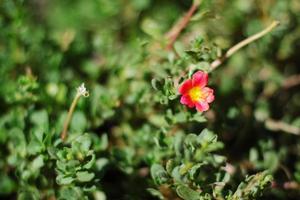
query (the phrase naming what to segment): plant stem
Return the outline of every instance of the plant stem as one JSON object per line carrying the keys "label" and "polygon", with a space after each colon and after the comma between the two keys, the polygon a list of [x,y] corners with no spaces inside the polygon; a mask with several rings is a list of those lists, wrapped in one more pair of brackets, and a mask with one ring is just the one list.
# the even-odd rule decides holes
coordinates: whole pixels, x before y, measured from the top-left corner
{"label": "plant stem", "polygon": [[289,181],[291,182],[286,182],[283,184],[283,188],[285,189],[292,190],[300,190],[300,185],[295,181]]}
{"label": "plant stem", "polygon": [[68,112],[67,118],[66,119],[64,123],[63,130],[61,134],[61,138],[64,142],[65,141],[67,134],[67,130],[71,120],[73,113],[77,103],[81,96],[81,94],[77,93],[74,99],[73,100],[73,101]]}
{"label": "plant stem", "polygon": [[68,127],[72,117],[73,113],[78,101],[79,100],[81,96],[87,97],[89,96],[89,92],[86,89],[84,83],[83,83],[77,88],[77,92],[75,98],[74,98],[70,108],[68,112],[68,114],[66,120],[65,119],[63,130],[61,134],[61,138],[64,142],[65,141],[67,134]]}
{"label": "plant stem", "polygon": [[225,54],[225,55],[212,62],[210,66],[211,66],[211,70],[213,70],[223,63],[224,61],[235,53],[240,49],[249,44],[255,41],[264,36],[270,32],[276,27],[279,25],[279,21],[273,21],[271,25],[270,25],[266,28],[260,32],[257,33],[249,37],[235,45],[228,50]]}
{"label": "plant stem", "polygon": [[289,77],[285,80],[284,81],[282,85],[284,89],[286,89],[296,86],[300,84],[300,76],[299,74],[297,75],[293,75]]}
{"label": "plant stem", "polygon": [[201,0],[195,0],[188,11],[180,21],[175,24],[172,28],[166,35],[168,42],[167,46],[166,47],[167,50],[171,50],[173,48],[173,44],[174,44],[177,38],[185,27],[187,26],[191,18],[197,9],[200,4],[201,4]]}
{"label": "plant stem", "polygon": [[273,131],[281,131],[291,134],[298,135],[299,137],[300,133],[300,128],[295,126],[293,126],[282,121],[278,121],[271,119],[267,119],[265,122],[265,126],[269,129]]}

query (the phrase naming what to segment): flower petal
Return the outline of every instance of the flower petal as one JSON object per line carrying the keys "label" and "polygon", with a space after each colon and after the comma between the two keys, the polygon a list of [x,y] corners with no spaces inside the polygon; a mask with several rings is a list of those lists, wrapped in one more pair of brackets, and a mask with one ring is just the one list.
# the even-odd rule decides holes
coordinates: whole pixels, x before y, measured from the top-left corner
{"label": "flower petal", "polygon": [[204,94],[205,98],[205,101],[206,99],[207,103],[212,103],[210,102],[214,101],[214,97],[215,99],[214,94],[214,90],[208,87],[204,87],[202,90]]}
{"label": "flower petal", "polygon": [[207,102],[203,101],[195,103],[197,111],[202,112],[207,111],[209,108],[209,104]]}
{"label": "flower petal", "polygon": [[180,100],[180,103],[186,105],[191,108],[195,107],[194,106],[194,104],[188,95],[183,95]]}
{"label": "flower petal", "polygon": [[208,74],[202,71],[200,71],[196,72],[194,75],[193,73],[192,80],[192,86],[199,86],[201,88],[205,86],[206,84],[207,86],[208,78]]}
{"label": "flower petal", "polygon": [[184,81],[182,85],[181,85],[179,89],[179,93],[183,95],[184,94],[186,93],[191,89],[192,85],[192,81],[193,80],[189,79],[185,81]]}

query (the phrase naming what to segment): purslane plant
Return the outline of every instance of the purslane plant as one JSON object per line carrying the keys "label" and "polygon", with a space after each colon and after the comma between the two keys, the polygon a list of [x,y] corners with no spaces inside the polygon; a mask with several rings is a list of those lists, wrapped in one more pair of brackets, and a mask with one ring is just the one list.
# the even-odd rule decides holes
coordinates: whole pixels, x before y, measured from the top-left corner
{"label": "purslane plant", "polygon": [[229,189],[228,185],[231,185],[232,171],[226,168],[226,158],[216,153],[224,147],[223,143],[219,142],[216,135],[205,128],[199,135],[193,134],[184,135],[180,134],[176,135],[173,140],[169,141],[168,147],[172,153],[170,155],[163,165],[155,163],[151,166],[151,175],[158,189],[149,188],[148,190],[151,194],[160,198],[161,199],[172,199],[176,197],[175,193],[184,200],[208,200],[216,199],[220,200],[253,199],[262,195],[263,191],[267,189],[271,185],[272,177],[268,172],[261,173],[248,177],[244,182],[239,185],[237,189]]}

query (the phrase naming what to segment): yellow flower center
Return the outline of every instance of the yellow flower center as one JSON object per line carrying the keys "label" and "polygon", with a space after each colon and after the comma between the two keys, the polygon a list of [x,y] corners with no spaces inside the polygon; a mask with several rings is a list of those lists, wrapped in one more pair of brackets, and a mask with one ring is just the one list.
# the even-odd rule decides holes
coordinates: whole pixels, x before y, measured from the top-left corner
{"label": "yellow flower center", "polygon": [[200,87],[193,87],[190,91],[189,89],[189,93],[188,91],[190,97],[193,102],[196,102],[203,98],[203,93]]}

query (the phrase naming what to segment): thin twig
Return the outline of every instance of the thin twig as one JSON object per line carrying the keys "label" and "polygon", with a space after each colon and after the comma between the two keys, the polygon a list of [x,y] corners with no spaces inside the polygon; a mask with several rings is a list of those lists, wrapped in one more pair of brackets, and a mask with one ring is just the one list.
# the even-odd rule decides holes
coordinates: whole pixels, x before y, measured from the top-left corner
{"label": "thin twig", "polygon": [[67,130],[73,114],[74,110],[79,99],[81,95],[76,94],[76,95],[72,103],[68,112],[67,118],[66,119],[64,123],[63,130],[61,134],[61,139],[64,141],[67,135]]}
{"label": "thin twig", "polygon": [[287,89],[295,86],[300,84],[300,76],[299,74],[297,75],[293,75],[284,80],[283,84],[282,85],[284,89]]}
{"label": "thin twig", "polygon": [[90,95],[89,94],[84,85],[85,84],[81,84],[81,85],[78,89],[77,87],[77,92],[75,98],[73,100],[67,115],[67,117],[64,123],[63,130],[61,134],[61,138],[64,142],[67,136],[67,133],[68,127],[72,118],[73,113],[80,97],[82,96],[86,97]]}
{"label": "thin twig", "polygon": [[[236,52],[245,46],[254,41],[257,40],[273,30],[276,27],[280,24],[279,21],[273,21],[271,25],[270,25],[266,28],[260,32],[253,35],[240,42],[232,47],[221,57],[217,59],[210,64],[211,70],[212,71],[218,67],[220,65],[228,58],[234,54]],[[175,82],[178,86],[178,79],[179,81],[181,77],[185,76],[188,72],[188,70],[184,70],[175,81]],[[172,32],[171,30],[170,32]]]}
{"label": "thin twig", "polygon": [[257,33],[251,36],[240,42],[234,46],[229,49],[225,54],[225,55],[220,58],[219,58],[211,63],[211,70],[213,70],[223,63],[224,61],[235,53],[240,49],[247,45],[264,36],[270,32],[276,27],[279,25],[279,21],[273,21],[271,25],[270,25],[266,28],[260,32]]}
{"label": "thin twig", "polygon": [[289,124],[282,121],[275,120],[271,119],[267,119],[265,122],[265,126],[269,129],[273,131],[282,131],[291,134],[298,135],[299,137],[300,133],[300,129],[299,127],[293,126]]}
{"label": "thin twig", "polygon": [[272,182],[272,186],[270,187],[275,188],[281,188],[287,190],[300,190],[300,184],[295,181],[289,181],[281,183],[280,183],[273,181]]}
{"label": "thin twig", "polygon": [[300,186],[299,183],[298,183],[295,181],[289,181],[291,182],[286,182],[283,184],[283,188],[289,190],[300,190]]}
{"label": "thin twig", "polygon": [[172,28],[166,35],[166,37],[168,41],[168,43],[166,47],[167,50],[171,50],[173,48],[173,44],[174,44],[177,38],[183,30],[188,24],[191,18],[197,9],[201,2],[201,0],[195,0],[188,11],[180,21],[175,24]]}

